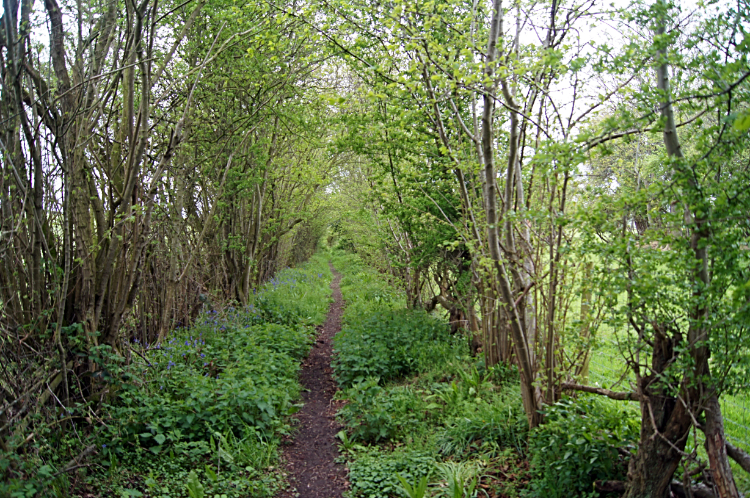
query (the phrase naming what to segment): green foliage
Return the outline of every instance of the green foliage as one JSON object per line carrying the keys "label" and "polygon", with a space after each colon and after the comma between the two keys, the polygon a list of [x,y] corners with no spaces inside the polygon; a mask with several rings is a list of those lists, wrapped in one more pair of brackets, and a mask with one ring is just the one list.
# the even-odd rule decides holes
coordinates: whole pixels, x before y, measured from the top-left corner
{"label": "green foliage", "polygon": [[437,468],[447,484],[447,488],[448,498],[470,498],[474,496],[474,492],[477,484],[477,470],[471,462],[445,462],[447,463],[438,464]]}
{"label": "green foliage", "polygon": [[399,477],[409,482],[416,482],[424,478],[428,481],[435,471],[436,460],[429,454],[421,451],[402,449],[389,453],[374,447],[363,451],[357,454],[357,458],[349,464],[349,479],[351,483],[351,493],[352,497],[373,498],[385,498],[391,496],[397,496],[403,493]]}
{"label": "green foliage", "polygon": [[312,325],[321,321],[329,301],[329,271],[324,260],[317,259],[303,269],[285,270],[258,291],[252,303],[241,309],[230,308],[204,313],[193,327],[172,332],[161,345],[142,345],[136,361],[126,367],[109,360],[103,352],[101,361],[111,376],[132,379],[120,385],[117,397],[105,406],[110,428],[100,436],[102,446],[100,467],[108,470],[102,484],[116,490],[124,475],[155,472],[144,484],[157,496],[270,496],[277,492],[279,478],[269,471],[278,458],[278,434],[288,433],[288,416],[299,410],[296,402],[300,388],[297,381],[299,362],[309,351],[314,331]]}
{"label": "green foliage", "polygon": [[380,386],[378,378],[368,378],[355,384],[343,393],[343,397],[349,402],[342,407],[338,414],[351,434],[351,439],[356,441],[375,442],[388,439],[393,440],[401,439],[417,429],[426,416],[426,403],[422,398],[414,393],[412,388],[405,386],[396,386],[385,389]]}
{"label": "green foliage", "polygon": [[460,456],[468,452],[494,453],[501,448],[510,447],[520,452],[525,449],[525,442],[528,429],[528,421],[523,411],[520,397],[517,392],[513,391],[507,395],[491,397],[488,402],[484,402],[463,405],[461,410],[447,422],[445,428],[437,437],[436,445],[441,453],[447,456]]}
{"label": "green foliage", "polygon": [[318,271],[309,272],[298,269],[287,269],[262,286],[255,295],[251,306],[257,313],[258,319],[264,322],[270,322],[285,325],[296,325],[301,323],[309,325],[323,323],[328,310],[328,300],[324,298],[329,296],[329,269],[317,261]]}
{"label": "green foliage", "polygon": [[530,434],[529,449],[531,456],[531,473],[532,479],[530,488],[532,495],[555,498],[573,496],[599,496],[592,488],[595,480],[624,480],[627,469],[627,461],[618,450],[633,450],[638,439],[638,420],[621,406],[614,405],[608,401],[587,397],[579,400],[565,399],[550,407],[544,424]]}
{"label": "green foliage", "polygon": [[394,380],[424,370],[434,358],[451,340],[447,324],[420,310],[378,310],[353,323],[348,323],[342,332],[336,336],[334,344],[337,355],[333,363],[337,380],[343,386],[350,386],[369,377],[378,377],[381,381]]}
{"label": "green foliage", "polygon": [[398,479],[401,484],[403,493],[409,498],[423,498],[426,496],[427,488],[427,477],[422,475],[421,479],[412,486],[404,477],[399,474],[396,475]]}
{"label": "green foliage", "polygon": [[[379,277],[363,267],[359,258],[337,256],[337,268],[343,270],[347,305],[344,330],[336,340],[339,356],[336,369],[341,383],[350,382],[338,395],[348,402],[339,410],[339,418],[347,430],[340,432],[342,453],[349,462],[352,498],[407,496],[425,497],[431,495],[430,481],[440,481],[438,495],[468,497],[477,495],[477,490],[497,485],[490,479],[483,480],[477,471],[489,462],[515,461],[516,452],[524,450],[528,424],[515,383],[516,369],[502,365],[489,369],[484,368],[483,360],[470,357],[466,341],[452,338],[439,320],[420,311],[398,309],[399,301],[379,298],[381,291],[396,292],[386,287],[384,275]],[[398,372],[387,379],[361,374],[372,365],[379,372]],[[425,320],[439,331],[436,340],[421,332]],[[401,345],[405,345],[406,361],[397,356]],[[503,493],[512,492],[514,482],[504,484]],[[414,472],[420,461],[424,466],[420,472]],[[397,370],[403,363],[412,367]]]}
{"label": "green foliage", "polygon": [[56,482],[51,479],[55,469],[46,463],[37,467],[41,462],[35,459],[24,459],[18,454],[11,454],[4,452],[0,452],[0,475],[5,475],[12,469],[18,473],[28,475],[27,479],[12,478],[0,480],[0,497],[19,498],[31,498],[37,496],[40,491],[47,490],[53,492],[62,491],[56,496],[64,496],[65,488],[59,485],[67,480],[64,476]]}
{"label": "green foliage", "polygon": [[205,494],[203,485],[201,484],[195,472],[192,470],[188,476],[186,487],[188,491],[190,498],[204,498]]}
{"label": "green foliage", "polygon": [[124,442],[146,445],[156,453],[165,442],[172,443],[205,439],[214,432],[224,433],[228,430],[240,434],[246,424],[266,430],[279,428],[280,417],[289,413],[298,391],[296,376],[298,365],[292,356],[266,348],[263,341],[269,331],[285,331],[281,336],[288,340],[293,335],[301,345],[309,343],[309,329],[302,327],[295,331],[281,326],[259,326],[261,339],[256,341],[253,336],[256,327],[248,326],[241,328],[230,322],[218,322],[209,328],[203,327],[196,337],[174,337],[145,357],[151,364],[144,386],[130,386],[122,392],[118,402],[110,407],[111,416],[122,422],[117,435]]}

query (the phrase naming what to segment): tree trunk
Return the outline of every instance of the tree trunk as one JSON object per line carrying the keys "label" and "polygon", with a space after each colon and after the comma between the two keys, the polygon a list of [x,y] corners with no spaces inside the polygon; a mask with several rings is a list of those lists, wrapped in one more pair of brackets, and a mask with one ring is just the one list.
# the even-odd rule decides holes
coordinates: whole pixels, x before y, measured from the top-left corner
{"label": "tree trunk", "polygon": [[739,498],[739,493],[733,478],[732,470],[729,464],[725,439],[723,421],[718,396],[714,395],[708,399],[705,409],[706,422],[705,427],[705,443],[710,465],[710,471],[713,479],[713,483],[720,498]]}
{"label": "tree trunk", "polygon": [[[626,498],[666,498],[672,477],[681,459],[691,424],[691,418],[681,403],[670,397],[650,397],[641,402],[642,414],[640,440],[637,453],[631,460],[629,465]],[[654,422],[657,422],[658,435],[654,428]],[[651,412],[655,418],[652,422]],[[649,402],[653,408],[649,409]]]}
{"label": "tree trunk", "polygon": [[670,394],[665,386],[659,383],[661,376],[676,359],[676,350],[680,341],[666,333],[662,327],[656,327],[654,333],[653,350],[651,364],[652,374],[639,379],[638,392],[641,396],[641,418],[640,439],[637,453],[631,460],[629,465],[626,498],[665,498],[673,475],[680,461],[692,424],[692,419],[686,405]]}

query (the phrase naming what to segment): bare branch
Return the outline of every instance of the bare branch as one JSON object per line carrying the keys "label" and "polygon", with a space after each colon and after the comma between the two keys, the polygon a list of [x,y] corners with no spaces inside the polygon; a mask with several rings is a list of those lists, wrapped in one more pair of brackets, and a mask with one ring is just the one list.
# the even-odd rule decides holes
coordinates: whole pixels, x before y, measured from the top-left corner
{"label": "bare branch", "polygon": [[589,386],[566,382],[561,385],[561,390],[569,390],[585,392],[605,396],[611,399],[616,400],[639,401],[641,400],[641,396],[637,393],[633,392],[618,392],[593,386]]}

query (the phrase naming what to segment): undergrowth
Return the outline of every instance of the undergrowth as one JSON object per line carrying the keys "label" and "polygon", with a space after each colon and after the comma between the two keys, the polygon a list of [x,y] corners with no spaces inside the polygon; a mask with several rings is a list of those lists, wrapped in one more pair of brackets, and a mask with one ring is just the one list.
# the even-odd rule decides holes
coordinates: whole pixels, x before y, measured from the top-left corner
{"label": "undergrowth", "polygon": [[342,332],[335,338],[335,376],[342,389],[337,396],[345,401],[337,416],[346,429],[339,433],[341,452],[350,469],[348,498],[501,497],[598,496],[592,487],[595,479],[622,479],[639,427],[632,416],[606,401],[585,398],[564,400],[548,409],[546,425],[530,432],[520,397],[516,367],[501,364],[486,369],[482,356],[471,357],[466,337],[451,334],[442,316],[405,308],[403,296],[384,277],[365,267],[355,255],[334,253],[334,265],[343,273],[342,290],[346,304]]}
{"label": "undergrowth", "polygon": [[[6,455],[0,457],[0,470],[15,476],[0,485],[0,495],[15,498],[38,496],[137,497],[274,497],[284,480],[278,469],[278,438],[290,432],[290,417],[297,411],[300,388],[297,377],[300,362],[312,345],[314,326],[324,321],[330,300],[330,271],[324,258],[319,255],[301,269],[285,269],[255,292],[248,306],[205,310],[191,328],[174,330],[159,344],[130,344],[131,358],[125,358],[103,347],[94,352],[101,369],[97,379],[110,385],[94,420],[67,425],[68,431],[37,446],[36,468],[23,469]],[[55,457],[62,445],[79,448],[91,445],[90,463],[70,473],[61,472],[64,463]]]}

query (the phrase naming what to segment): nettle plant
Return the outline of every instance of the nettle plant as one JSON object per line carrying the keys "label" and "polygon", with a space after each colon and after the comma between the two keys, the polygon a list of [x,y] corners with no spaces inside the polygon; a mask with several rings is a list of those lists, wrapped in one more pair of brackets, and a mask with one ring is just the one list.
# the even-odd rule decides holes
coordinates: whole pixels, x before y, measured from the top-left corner
{"label": "nettle plant", "polygon": [[452,341],[447,324],[420,310],[395,310],[384,309],[375,311],[352,323],[348,323],[342,332],[336,336],[334,345],[337,355],[333,362],[336,378],[341,386],[350,386],[369,377],[377,377],[383,382],[400,378],[425,369]]}

